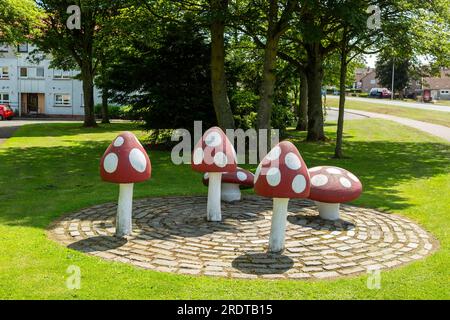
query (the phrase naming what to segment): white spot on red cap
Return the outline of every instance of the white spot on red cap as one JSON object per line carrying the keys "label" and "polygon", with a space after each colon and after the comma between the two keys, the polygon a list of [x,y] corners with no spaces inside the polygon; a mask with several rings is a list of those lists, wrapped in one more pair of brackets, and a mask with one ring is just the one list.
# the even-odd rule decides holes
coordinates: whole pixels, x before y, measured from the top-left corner
{"label": "white spot on red cap", "polygon": [[281,154],[281,148],[279,146],[275,146],[267,155],[266,158],[271,161],[277,160]]}
{"label": "white spot on red cap", "polygon": [[300,174],[295,177],[292,182],[292,187],[293,191],[297,193],[301,193],[305,190],[306,186],[306,180],[304,176]]}
{"label": "white spot on red cap", "polygon": [[285,163],[288,168],[292,170],[297,170],[301,168],[301,162],[297,155],[293,154],[295,153],[289,152],[285,157]]}
{"label": "white spot on red cap", "polygon": [[341,185],[346,188],[351,188],[351,181],[344,177],[341,177],[339,180]]}
{"label": "white spot on red cap", "polygon": [[327,168],[326,171],[331,174],[342,174],[341,170],[340,170],[336,168]]}
{"label": "white spot on red cap", "polygon": [[225,167],[227,164],[227,156],[222,152],[217,152],[214,157],[214,161],[215,165],[216,165],[221,168]]}
{"label": "white spot on red cap", "polygon": [[320,174],[311,178],[311,184],[317,187],[319,187],[327,184],[328,182],[328,177],[322,174]]}
{"label": "white spot on red cap", "polygon": [[125,140],[124,139],[124,138],[120,136],[118,137],[117,137],[113,144],[115,148],[116,147],[119,147],[123,145]]}
{"label": "white spot on red cap", "polygon": [[193,159],[193,163],[196,165],[198,165],[202,163],[204,155],[202,148],[197,148],[194,152]]}
{"label": "white spot on red cap", "polygon": [[247,174],[241,171],[238,171],[237,173],[237,177],[239,181],[245,181],[247,178]]}
{"label": "white spot on red cap", "polygon": [[275,187],[279,185],[281,181],[281,173],[279,169],[275,167],[268,169],[266,176],[267,182],[270,186]]}
{"label": "white spot on red cap", "polygon": [[347,172],[348,177],[354,181],[355,182],[359,182],[359,179],[353,174],[349,172]]}
{"label": "white spot on red cap", "polygon": [[216,132],[210,132],[205,138],[205,144],[211,147],[216,147],[222,144],[222,139],[220,133]]}
{"label": "white spot on red cap", "polygon": [[255,172],[254,178],[254,182],[255,184],[258,179],[260,175],[262,168],[262,163],[260,163],[257,168]]}
{"label": "white spot on red cap", "polygon": [[109,153],[104,159],[103,165],[104,169],[107,173],[113,173],[117,170],[118,164],[118,156],[114,153]]}
{"label": "white spot on red cap", "polygon": [[316,168],[309,169],[309,172],[316,172],[321,170],[323,168],[321,167],[314,167]]}
{"label": "white spot on red cap", "polygon": [[146,158],[142,151],[136,148],[132,149],[129,155],[129,160],[133,168],[137,171],[141,173],[145,172],[145,171],[147,167],[147,163]]}

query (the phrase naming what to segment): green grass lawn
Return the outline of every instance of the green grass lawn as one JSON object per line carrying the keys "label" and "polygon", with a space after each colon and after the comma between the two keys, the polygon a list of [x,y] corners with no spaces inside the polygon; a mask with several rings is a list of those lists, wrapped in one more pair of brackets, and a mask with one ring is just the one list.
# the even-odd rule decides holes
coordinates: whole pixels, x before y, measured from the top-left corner
{"label": "green grass lawn", "polygon": [[[132,124],[116,124],[88,130],[79,128],[79,124],[53,124],[25,126],[16,131],[15,136],[0,147],[0,299],[212,299],[216,298],[227,299],[398,299],[449,298],[450,221],[450,157],[449,144],[418,131],[382,120],[346,121],[345,152],[352,159],[336,160],[330,158],[333,150],[332,142],[317,144],[303,143],[303,135],[291,131],[292,137],[310,168],[321,164],[341,166],[350,170],[361,178],[366,190],[355,205],[377,208],[402,215],[414,220],[440,240],[440,250],[430,257],[390,271],[382,271],[381,290],[369,290],[366,285],[367,275],[333,280],[309,281],[286,281],[242,280],[187,276],[155,272],[120,263],[110,262],[63,247],[47,238],[46,229],[52,221],[64,214],[96,204],[117,200],[118,186],[100,181],[98,169],[99,159],[113,138],[122,130],[133,130],[142,135]],[[200,181],[200,175],[192,171],[189,166],[175,166],[170,163],[170,153],[159,151],[149,152],[153,168],[153,180],[136,185],[135,198],[168,195],[207,194]],[[71,265],[80,266],[82,274],[81,289],[73,291],[66,289],[67,268]],[[334,135],[335,126],[327,124],[326,129],[330,137]]]}
{"label": "green grass lawn", "polygon": [[[361,101],[356,101],[347,99],[346,102],[346,109],[352,109],[373,112],[378,113],[385,114],[417,120],[441,125],[445,126],[450,127],[450,112],[446,112],[430,110],[426,110],[383,104],[382,102],[378,103],[365,103]],[[327,107],[338,107],[339,99],[336,97],[332,98],[327,98]]]}

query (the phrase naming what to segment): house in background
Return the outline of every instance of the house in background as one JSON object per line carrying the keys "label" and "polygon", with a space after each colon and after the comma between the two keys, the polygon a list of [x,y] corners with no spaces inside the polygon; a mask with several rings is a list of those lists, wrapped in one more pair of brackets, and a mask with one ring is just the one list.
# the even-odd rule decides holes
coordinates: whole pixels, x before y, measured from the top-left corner
{"label": "house in background", "polygon": [[357,68],[355,71],[355,78],[354,89],[359,89],[363,92],[370,92],[371,89],[380,87],[379,83],[376,77],[376,70],[373,68],[368,67],[366,68]]}
{"label": "house in background", "polygon": [[441,68],[439,77],[427,77],[423,78],[422,84],[424,89],[430,89],[433,100],[450,100],[450,69],[446,68]]}
{"label": "house in background", "polygon": [[[66,71],[49,68],[51,60],[46,58],[38,63],[30,62],[30,53],[37,48],[32,45],[24,43],[18,46],[17,48],[0,44],[0,104],[8,104],[15,110],[17,115],[21,116],[26,115],[36,115],[40,114],[44,115],[70,117],[84,115],[82,81],[73,78],[80,72],[74,70]],[[94,104],[102,102],[99,92],[96,88],[94,91]]]}

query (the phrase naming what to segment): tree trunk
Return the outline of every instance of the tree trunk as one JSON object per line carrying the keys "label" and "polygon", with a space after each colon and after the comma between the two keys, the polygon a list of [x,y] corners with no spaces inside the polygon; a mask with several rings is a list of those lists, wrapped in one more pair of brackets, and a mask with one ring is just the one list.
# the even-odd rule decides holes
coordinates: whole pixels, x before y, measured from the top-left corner
{"label": "tree trunk", "polygon": [[90,62],[86,61],[85,63],[83,60],[83,66],[81,70],[81,76],[83,84],[84,108],[85,117],[84,118],[84,127],[96,127],[97,125],[95,120],[94,103],[94,83],[93,74],[91,69]]}
{"label": "tree trunk", "polygon": [[308,122],[308,89],[307,78],[305,72],[301,71],[300,72],[300,98],[298,116],[298,121],[297,125],[296,130],[302,131],[306,131],[307,130]]}
{"label": "tree trunk", "polygon": [[271,115],[276,78],[274,71],[276,66],[276,62],[278,42],[279,38],[278,37],[274,38],[268,38],[265,50],[264,57],[264,62],[262,78],[262,82],[260,88],[260,94],[257,124],[258,129],[271,129],[270,125]]}
{"label": "tree trunk", "polygon": [[211,72],[212,94],[214,108],[219,126],[223,129],[234,129],[234,120],[227,94],[227,84],[225,70],[225,55],[224,40],[225,18],[228,6],[228,0],[212,0],[211,3],[212,15],[213,15],[210,28],[211,34]]}
{"label": "tree trunk", "polygon": [[306,73],[308,80],[308,126],[307,141],[321,141],[325,140],[324,127],[324,122],[321,93],[323,76],[323,58],[319,49],[321,44],[313,44],[311,50],[308,50],[308,62],[306,68]]}
{"label": "tree trunk", "polygon": [[343,157],[342,149],[343,135],[344,123],[345,99],[346,99],[345,95],[347,72],[347,54],[345,45],[344,45],[341,52],[340,76],[340,88],[339,109],[337,129],[336,143],[334,157],[339,159]]}
{"label": "tree trunk", "polygon": [[108,102],[109,94],[108,89],[104,88],[103,90],[102,88],[102,106],[101,110],[102,114],[102,123],[105,124],[109,124],[110,122],[109,117]]}

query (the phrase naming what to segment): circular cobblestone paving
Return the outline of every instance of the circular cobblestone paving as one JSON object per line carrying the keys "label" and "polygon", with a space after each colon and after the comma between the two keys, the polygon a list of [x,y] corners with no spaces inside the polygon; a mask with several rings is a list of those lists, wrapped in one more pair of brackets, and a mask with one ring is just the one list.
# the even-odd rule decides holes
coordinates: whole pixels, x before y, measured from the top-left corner
{"label": "circular cobblestone paving", "polygon": [[286,237],[286,248],[282,254],[268,254],[267,250],[271,221],[272,200],[255,196],[246,196],[242,202],[222,204],[223,222],[206,222],[206,197],[171,197],[142,199],[134,202],[133,223],[133,235],[124,239],[114,238],[116,204],[98,205],[67,216],[53,224],[49,232],[51,238],[71,248],[110,260],[123,262],[158,271],[195,275],[204,275],[243,278],[295,279],[328,278],[363,273],[372,268],[387,269],[422,258],[437,248],[436,241],[425,231],[417,225],[402,217],[373,210],[342,205],[341,220],[333,222],[320,219],[313,203],[301,200],[290,200]]}

